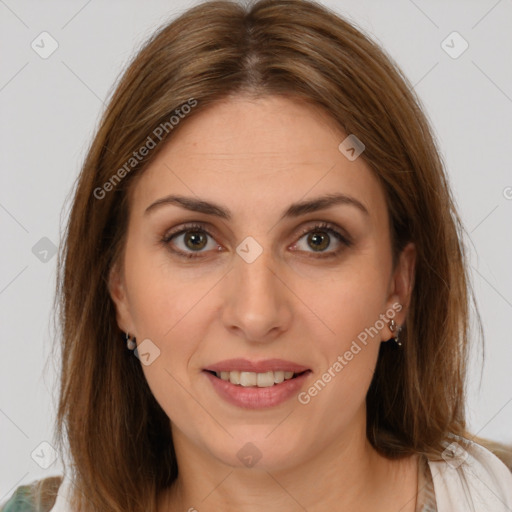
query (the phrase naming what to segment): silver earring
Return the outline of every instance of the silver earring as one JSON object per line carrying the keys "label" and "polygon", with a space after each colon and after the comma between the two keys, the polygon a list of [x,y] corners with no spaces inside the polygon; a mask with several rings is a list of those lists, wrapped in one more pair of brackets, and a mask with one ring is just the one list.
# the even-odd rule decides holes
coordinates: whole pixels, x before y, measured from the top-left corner
{"label": "silver earring", "polygon": [[133,350],[135,349],[137,345],[136,346],[135,336],[132,340],[130,337],[128,331],[126,334],[126,341],[127,347],[129,350]]}
{"label": "silver earring", "polygon": [[396,331],[396,335],[394,336],[394,340],[397,344],[398,346],[402,346],[402,344],[399,340],[399,336],[402,329],[402,327],[401,326],[397,326],[396,322],[392,319],[389,324],[389,328],[391,332],[395,333],[395,329]]}

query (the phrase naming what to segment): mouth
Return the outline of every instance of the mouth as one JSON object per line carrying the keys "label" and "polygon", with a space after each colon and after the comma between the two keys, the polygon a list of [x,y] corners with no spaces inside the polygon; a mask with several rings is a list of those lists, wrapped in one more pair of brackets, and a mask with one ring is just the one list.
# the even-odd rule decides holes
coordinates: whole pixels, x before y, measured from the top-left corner
{"label": "mouth", "polygon": [[294,397],[306,386],[312,371],[308,369],[300,369],[296,371],[275,369],[266,371],[227,370],[224,366],[223,370],[204,369],[202,373],[218,396],[224,401],[239,408],[256,410],[267,409],[283,404]]}
{"label": "mouth", "polygon": [[255,361],[242,358],[236,358],[218,362],[203,369],[203,373],[219,397],[231,404],[246,409],[257,409],[270,408],[284,403],[292,398],[306,385],[312,370],[302,365],[282,359],[270,359]]}
{"label": "mouth", "polygon": [[231,371],[221,371],[205,370],[206,372],[223,381],[227,381],[236,386],[247,388],[267,388],[279,385],[281,383],[295,379],[307,373],[311,372],[311,370],[305,370],[297,372],[291,371],[278,370],[262,372],[255,372],[235,370]]}

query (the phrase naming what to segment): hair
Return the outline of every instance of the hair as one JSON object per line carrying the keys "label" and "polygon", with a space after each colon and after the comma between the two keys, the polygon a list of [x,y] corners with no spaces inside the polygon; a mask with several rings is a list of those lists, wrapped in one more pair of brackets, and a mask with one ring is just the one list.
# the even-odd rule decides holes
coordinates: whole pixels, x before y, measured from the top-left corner
{"label": "hair", "polygon": [[[138,360],[126,347],[116,320],[115,307],[108,290],[108,275],[114,264],[122,263],[129,214],[130,190],[167,141],[188,120],[215,103],[241,95],[260,97],[274,95],[307,102],[327,112],[345,134],[353,134],[366,145],[362,157],[384,189],[389,214],[393,268],[407,242],[414,242],[417,251],[414,286],[402,335],[403,349],[397,350],[392,343],[382,343],[373,380],[367,395],[367,438],[378,452],[391,459],[419,453],[439,459],[449,434],[465,437],[465,383],[469,341],[469,305],[473,293],[468,279],[462,227],[434,135],[411,84],[385,52],[358,28],[323,6],[308,0],[261,0],[246,6],[228,1],[211,1],[194,6],[154,33],[130,63],[112,94],[78,176],[64,240],[58,256],[57,303],[61,334],[62,367],[56,431],[59,444],[69,450],[76,510],[155,511],[157,494],[176,480],[178,469],[168,417],[152,395]],[[137,159],[132,156],[160,126],[166,126],[165,135],[148,154]],[[182,106],[196,104],[174,130],[168,121]]]}

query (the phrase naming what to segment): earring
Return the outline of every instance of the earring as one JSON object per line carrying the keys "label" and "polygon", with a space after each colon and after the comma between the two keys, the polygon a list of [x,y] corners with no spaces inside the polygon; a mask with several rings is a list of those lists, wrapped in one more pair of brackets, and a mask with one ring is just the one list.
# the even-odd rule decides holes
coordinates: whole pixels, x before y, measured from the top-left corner
{"label": "earring", "polygon": [[399,335],[402,329],[402,327],[401,326],[397,326],[396,322],[392,319],[390,322],[389,327],[390,331],[394,333],[396,329],[396,336],[394,336],[394,340],[397,344],[398,346],[402,346],[402,344],[399,340]]}
{"label": "earring", "polygon": [[128,332],[126,334],[126,340],[127,348],[130,350],[134,350],[136,347],[136,338],[131,339]]}

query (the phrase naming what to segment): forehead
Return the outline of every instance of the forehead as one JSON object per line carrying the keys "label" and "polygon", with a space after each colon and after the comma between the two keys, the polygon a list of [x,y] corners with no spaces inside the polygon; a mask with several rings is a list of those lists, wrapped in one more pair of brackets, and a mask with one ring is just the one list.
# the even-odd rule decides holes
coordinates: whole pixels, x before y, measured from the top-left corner
{"label": "forehead", "polygon": [[290,203],[328,193],[345,193],[357,197],[376,219],[386,211],[383,189],[371,170],[361,157],[351,162],[337,147],[347,136],[330,116],[320,108],[307,103],[278,96],[270,96],[256,99],[242,96],[217,103],[181,122],[183,123],[137,182],[133,195],[135,210],[144,209],[148,204],[166,194],[179,193],[228,205],[229,209],[243,216],[265,211],[280,212]]}

